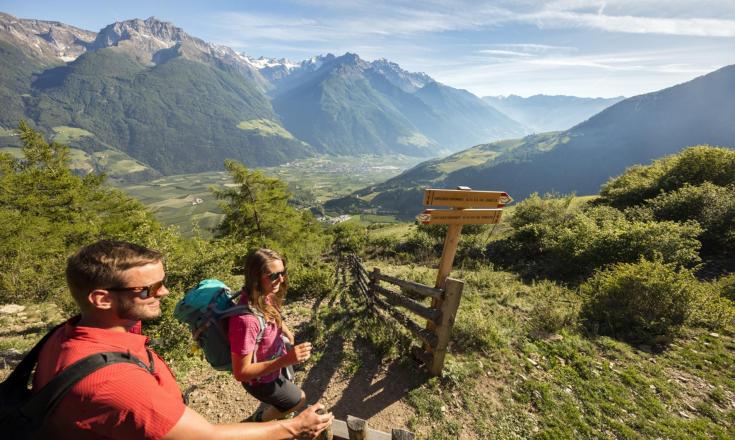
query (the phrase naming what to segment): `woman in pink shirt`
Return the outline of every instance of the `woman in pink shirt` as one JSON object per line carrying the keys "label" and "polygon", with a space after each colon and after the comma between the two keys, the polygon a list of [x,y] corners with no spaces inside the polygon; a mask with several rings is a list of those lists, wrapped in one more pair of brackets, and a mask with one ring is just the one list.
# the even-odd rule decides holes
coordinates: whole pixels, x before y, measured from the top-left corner
{"label": "woman in pink shirt", "polygon": [[[294,346],[294,336],[281,317],[281,309],[288,285],[287,278],[286,262],[279,254],[269,249],[258,249],[249,255],[246,262],[245,284],[241,295],[240,304],[248,305],[253,314],[247,314],[229,318],[229,336],[231,347],[233,377],[242,383],[247,392],[265,404],[251,417],[255,421],[266,421],[282,418],[291,412],[300,409],[305,402],[305,393],[285,376],[284,371],[287,367],[307,360],[311,352],[311,344],[307,342]],[[293,347],[287,349],[284,339],[288,340]],[[262,340],[257,344],[258,336],[262,334]],[[261,329],[261,322],[265,322],[265,328]]]}

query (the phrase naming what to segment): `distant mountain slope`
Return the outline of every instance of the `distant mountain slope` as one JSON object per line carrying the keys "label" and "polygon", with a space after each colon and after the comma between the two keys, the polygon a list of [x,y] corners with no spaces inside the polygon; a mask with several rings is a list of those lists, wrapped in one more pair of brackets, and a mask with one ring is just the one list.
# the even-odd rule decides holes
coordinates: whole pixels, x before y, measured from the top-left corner
{"label": "distant mountain slope", "polygon": [[483,97],[482,99],[503,113],[537,132],[543,132],[563,130],[569,129],[610,106],[626,98],[623,97],[609,98],[583,98],[571,96],[558,96],[536,95],[525,98],[515,95],[504,97]]}
{"label": "distant mountain slope", "polygon": [[324,152],[334,154],[366,154],[397,153],[428,156],[435,152],[436,145],[420,133],[416,128],[396,107],[389,98],[372,87],[368,72],[371,66],[354,54],[346,54],[326,62],[296,87],[276,96],[273,102],[274,109],[282,118],[287,129]]}
{"label": "distant mountain slope", "polygon": [[[20,119],[27,118],[49,134],[57,127],[80,128],[91,135],[69,140],[72,145],[89,152],[112,148],[117,149],[165,174],[221,169],[226,158],[237,159],[251,166],[276,164],[312,155],[314,149],[284,130],[256,79],[267,82],[248,61],[230,49],[211,45],[187,35],[178,27],[151,19],[116,23],[105,28],[91,41],[84,44],[86,51],[72,62],[64,63],[60,58],[31,56],[26,44],[38,43],[34,21],[15,20],[12,37],[1,32],[0,51],[4,56],[1,61],[0,104],[6,109],[1,120],[5,129],[14,128]],[[3,133],[2,145],[11,146],[18,142]],[[41,53],[54,53],[50,44]]]}
{"label": "distant mountain slope", "polygon": [[462,185],[480,189],[505,190],[518,201],[533,192],[559,191],[563,193],[594,194],[608,178],[621,174],[628,167],[635,164],[645,164],[656,158],[675,153],[688,146],[702,144],[735,147],[735,77],[735,65],[726,67],[688,82],[656,92],[630,98],[616,104],[567,131],[530,136],[520,140],[477,146],[446,158],[422,164],[378,186],[356,192],[352,197],[333,201],[329,206],[338,210],[356,206],[381,211],[396,212],[406,216],[414,215],[419,204],[409,204],[409,199],[420,203],[420,190],[427,186],[451,188]]}
{"label": "distant mountain slope", "polygon": [[435,82],[431,82],[415,92],[415,96],[425,102],[439,116],[440,125],[434,125],[431,134],[444,146],[451,151],[456,151],[467,146],[502,139],[516,138],[530,132],[526,127],[497,110],[466,90],[457,89]]}
{"label": "distant mountain slope", "polygon": [[415,74],[404,71],[396,64],[382,59],[369,63],[350,53],[339,57],[329,56],[311,60],[289,70],[278,70],[280,76],[275,77],[274,107],[288,129],[324,152],[340,154],[397,152],[414,155],[436,155],[485,141],[519,136],[530,131],[468,92],[439,84],[424,74]]}

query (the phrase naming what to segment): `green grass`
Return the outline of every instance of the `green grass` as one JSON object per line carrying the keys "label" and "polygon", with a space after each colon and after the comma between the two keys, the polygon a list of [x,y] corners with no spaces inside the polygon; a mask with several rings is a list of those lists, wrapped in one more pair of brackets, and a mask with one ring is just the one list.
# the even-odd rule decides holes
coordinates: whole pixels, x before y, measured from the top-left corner
{"label": "green grass", "polygon": [[397,141],[400,144],[409,145],[413,145],[421,147],[427,147],[431,146],[431,140],[422,134],[415,131],[411,136],[407,136],[399,137]]}
{"label": "green grass", "polygon": [[17,147],[0,147],[0,152],[8,153],[9,154],[15,158],[19,159],[24,157],[21,148]]}
{"label": "green grass", "polygon": [[59,143],[64,144],[68,144],[72,141],[77,140],[84,137],[93,137],[94,134],[86,130],[80,128],[65,126],[57,126],[52,128],[55,133],[53,140]]}
{"label": "green grass", "polygon": [[[443,439],[466,438],[502,438],[568,439],[587,438],[639,439],[657,438],[686,439],[726,439],[735,436],[735,381],[731,368],[735,359],[735,340],[731,331],[726,334],[713,334],[701,329],[690,329],[665,352],[654,354],[607,337],[591,338],[568,322],[562,324],[540,313],[550,308],[540,306],[551,303],[554,308],[564,308],[574,301],[575,293],[551,282],[524,283],[513,274],[480,267],[474,270],[454,270],[450,276],[466,281],[462,301],[453,333],[443,378],[430,380],[410,393],[405,400],[416,411],[409,425],[423,438]],[[432,285],[436,270],[428,267],[388,265],[380,261],[368,261],[366,267],[379,266],[384,273]],[[554,334],[537,335],[532,320],[547,319],[556,325]]]}
{"label": "green grass", "polygon": [[279,124],[277,122],[267,119],[254,119],[252,120],[242,121],[237,124],[237,128],[246,131],[254,132],[261,136],[272,136],[295,140],[292,134]]}
{"label": "green grass", "polygon": [[[328,199],[345,195],[360,187],[390,178],[416,162],[416,158],[363,156],[365,157],[324,157],[292,162],[281,166],[261,169],[268,175],[275,176],[288,183],[289,189],[302,207],[318,206]],[[135,184],[111,182],[153,209],[157,218],[167,225],[177,225],[185,236],[191,236],[197,222],[204,237],[211,236],[210,230],[223,218],[217,201],[208,189],[212,186],[232,185],[231,181],[226,172],[207,172],[168,176],[148,182]],[[391,216],[364,215],[358,219],[365,224],[395,222],[395,218]],[[190,202],[198,198],[204,202],[193,206]],[[106,160],[112,161],[112,157],[107,153]]]}
{"label": "green grass", "polygon": [[9,137],[14,136],[18,135],[17,134],[16,130],[12,129],[5,128],[1,126],[0,127],[0,136]]}

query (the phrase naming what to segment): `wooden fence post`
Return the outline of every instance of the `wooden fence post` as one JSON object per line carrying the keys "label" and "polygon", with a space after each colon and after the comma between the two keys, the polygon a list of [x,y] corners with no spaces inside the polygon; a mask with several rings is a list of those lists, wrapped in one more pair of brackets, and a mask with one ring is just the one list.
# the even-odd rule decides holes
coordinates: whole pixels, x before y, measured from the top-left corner
{"label": "wooden fence post", "polygon": [[433,356],[432,363],[429,369],[429,373],[434,376],[440,376],[443,368],[445,355],[460,302],[464,283],[455,279],[447,278],[444,287],[445,297],[441,307],[442,315],[440,324],[436,329],[436,333],[438,338],[436,348],[433,352]]}
{"label": "wooden fence post", "polygon": [[349,440],[366,440],[368,431],[367,426],[367,422],[362,419],[348,415],[346,422],[348,430]]}
{"label": "wooden fence post", "polygon": [[[332,430],[332,426],[329,426],[317,436],[316,440],[333,440],[334,436]],[[317,409],[317,414],[321,415],[325,414],[325,410],[323,409]]]}
{"label": "wooden fence post", "polygon": [[393,428],[391,434],[391,440],[414,440],[415,436],[414,433],[403,429],[397,428]]}
{"label": "wooden fence post", "polygon": [[[444,289],[445,282],[452,268],[454,258],[456,254],[462,227],[462,224],[453,224],[448,226],[447,234],[445,237],[443,249],[438,271],[435,287],[439,289]],[[442,303],[445,299],[437,299],[432,299],[431,307],[437,309],[442,309]],[[428,319],[425,327],[429,330],[436,330],[436,325]],[[428,352],[432,352],[433,348],[424,343],[424,350]]]}

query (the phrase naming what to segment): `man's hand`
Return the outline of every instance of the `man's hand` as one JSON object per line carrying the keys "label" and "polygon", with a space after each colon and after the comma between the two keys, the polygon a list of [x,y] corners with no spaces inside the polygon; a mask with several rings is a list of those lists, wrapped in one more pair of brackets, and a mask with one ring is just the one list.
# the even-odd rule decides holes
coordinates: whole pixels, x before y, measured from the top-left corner
{"label": "man's hand", "polygon": [[313,439],[317,436],[324,430],[331,425],[334,418],[334,416],[330,413],[319,414],[318,411],[324,412],[324,406],[321,404],[316,404],[309,407],[293,419],[296,437],[299,439]]}
{"label": "man's hand", "polygon": [[292,365],[306,361],[310,356],[312,347],[310,342],[305,342],[291,348],[284,357],[285,357],[285,365]]}

